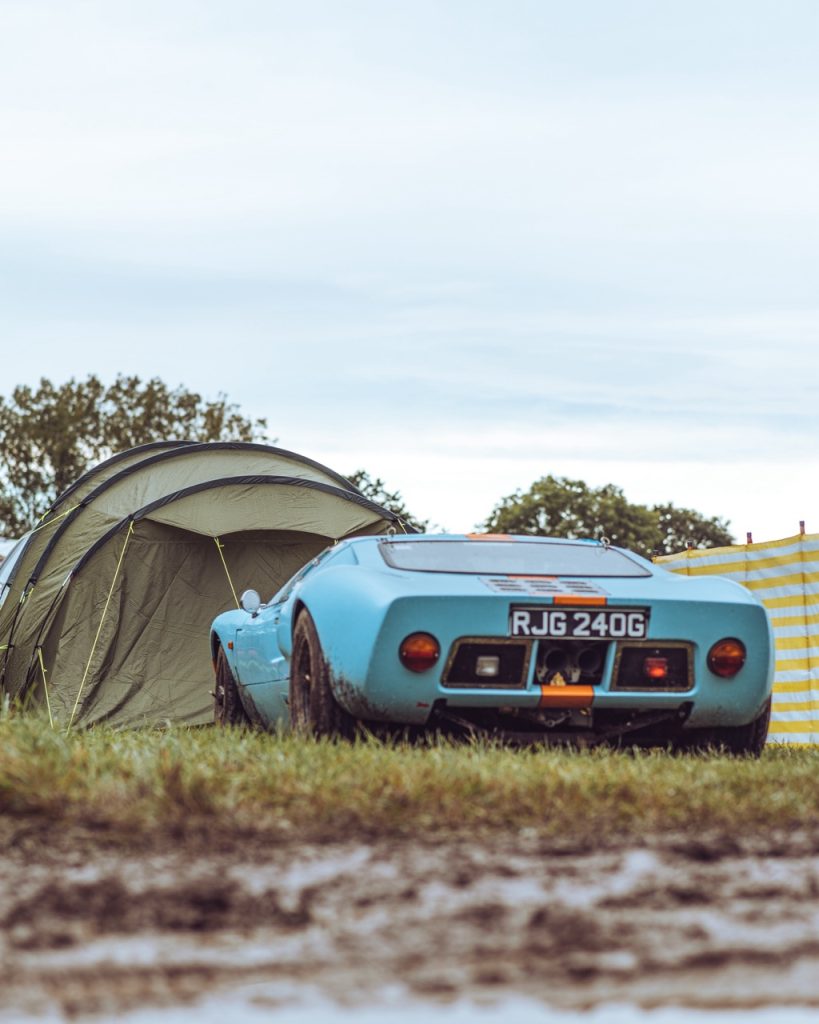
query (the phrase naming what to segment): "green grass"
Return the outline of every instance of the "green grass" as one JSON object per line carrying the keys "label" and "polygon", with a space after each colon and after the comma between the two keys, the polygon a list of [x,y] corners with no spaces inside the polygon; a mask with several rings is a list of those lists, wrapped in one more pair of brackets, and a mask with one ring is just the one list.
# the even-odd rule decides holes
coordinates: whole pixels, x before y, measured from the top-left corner
{"label": "green grass", "polygon": [[583,840],[628,837],[665,832],[696,834],[716,830],[744,835],[811,826],[819,819],[819,749],[768,748],[760,760],[731,759],[714,754],[672,756],[664,752],[512,750],[493,745],[458,745],[442,742],[413,746],[368,740],[354,744],[336,744],[236,730],[174,728],[167,731],[117,731],[103,727],[66,733],[54,731],[40,717],[12,716],[0,720],[0,821],[43,820],[63,826],[84,825],[124,834],[201,827],[295,837],[416,836],[534,830],[538,835]]}

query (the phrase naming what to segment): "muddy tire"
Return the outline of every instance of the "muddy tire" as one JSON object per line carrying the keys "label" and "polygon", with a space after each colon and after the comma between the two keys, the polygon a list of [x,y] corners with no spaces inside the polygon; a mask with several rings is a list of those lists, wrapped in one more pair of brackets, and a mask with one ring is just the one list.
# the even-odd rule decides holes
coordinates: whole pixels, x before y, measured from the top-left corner
{"label": "muddy tire", "polygon": [[289,694],[289,707],[292,728],[297,734],[318,737],[351,737],[355,731],[356,720],[337,703],[332,691],[329,673],[314,622],[306,610],[299,615],[294,631]]}
{"label": "muddy tire", "polygon": [[721,749],[730,754],[759,757],[764,747],[768,732],[771,710],[771,698],[769,698],[761,713],[751,722],[744,726],[732,727],[717,727],[709,729],[696,730],[694,734],[686,738],[684,745],[687,749],[703,750],[708,748]]}
{"label": "muddy tire", "polygon": [[221,645],[218,651],[216,662],[216,674],[214,692],[214,723],[220,727],[249,725],[250,721],[241,703],[237,684]]}

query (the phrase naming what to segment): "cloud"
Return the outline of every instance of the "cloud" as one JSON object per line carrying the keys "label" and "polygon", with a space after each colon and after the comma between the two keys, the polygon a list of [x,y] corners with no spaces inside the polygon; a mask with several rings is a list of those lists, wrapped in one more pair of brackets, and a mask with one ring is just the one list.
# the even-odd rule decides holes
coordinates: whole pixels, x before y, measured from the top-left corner
{"label": "cloud", "polygon": [[614,482],[709,510],[782,505],[817,497],[810,476],[792,467],[815,466],[819,377],[815,272],[819,217],[819,143],[810,131],[819,83],[813,52],[817,9],[806,1],[775,10],[767,3],[569,5],[517,0],[502,12],[490,3],[348,4],[189,0],[7,2],[0,48],[0,136],[0,296],[8,383],[119,371],[164,378],[211,395],[222,389],[250,415],[265,416],[283,443],[351,470],[361,464],[406,491],[421,514],[471,525],[499,496],[549,471]]}

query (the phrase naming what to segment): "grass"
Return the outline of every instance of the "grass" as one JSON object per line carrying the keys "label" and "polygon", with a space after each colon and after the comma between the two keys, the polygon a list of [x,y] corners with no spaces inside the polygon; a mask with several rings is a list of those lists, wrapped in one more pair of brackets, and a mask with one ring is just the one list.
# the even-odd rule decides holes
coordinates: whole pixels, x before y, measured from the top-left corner
{"label": "grass", "polygon": [[175,728],[164,731],[118,731],[104,727],[57,733],[40,717],[12,716],[0,719],[0,821],[43,820],[62,826],[90,826],[125,835],[205,827],[233,833],[250,831],[297,838],[373,836],[437,836],[529,830],[542,837],[577,839],[632,837],[667,832],[693,834],[714,831],[745,835],[813,826],[819,819],[819,749],[770,747],[760,760],[731,759],[715,754],[673,756],[665,752],[511,750],[495,745],[457,745],[444,741],[418,746],[367,741],[341,745],[237,730]]}

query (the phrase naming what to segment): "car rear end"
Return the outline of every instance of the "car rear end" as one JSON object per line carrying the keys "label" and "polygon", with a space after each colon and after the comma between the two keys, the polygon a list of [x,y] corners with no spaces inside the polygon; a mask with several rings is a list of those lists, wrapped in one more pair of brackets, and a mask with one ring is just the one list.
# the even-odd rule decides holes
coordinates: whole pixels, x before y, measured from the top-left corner
{"label": "car rear end", "polygon": [[388,606],[360,693],[363,707],[350,709],[364,717],[421,725],[436,720],[464,728],[526,738],[574,738],[591,740],[627,734],[674,735],[689,729],[743,726],[758,715],[771,694],[774,643],[765,610],[749,592],[727,580],[678,578],[642,563],[643,573],[625,578],[417,573]]}

